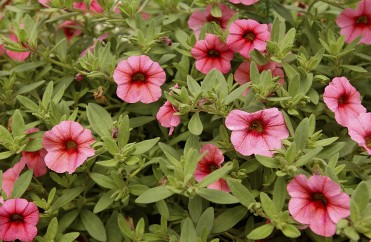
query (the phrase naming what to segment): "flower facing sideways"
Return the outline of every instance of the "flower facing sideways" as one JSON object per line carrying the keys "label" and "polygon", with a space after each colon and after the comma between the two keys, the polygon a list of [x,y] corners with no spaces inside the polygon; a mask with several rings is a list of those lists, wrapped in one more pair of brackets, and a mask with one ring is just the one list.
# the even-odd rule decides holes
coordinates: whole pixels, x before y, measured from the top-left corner
{"label": "flower facing sideways", "polygon": [[[221,165],[224,161],[224,157],[220,149],[214,145],[212,144],[206,144],[201,147],[200,153],[202,153],[207,152],[205,156],[201,159],[197,165],[196,170],[194,174],[195,180],[198,182],[202,181],[203,179],[215,170],[221,168]],[[212,189],[221,190],[226,192],[230,192],[230,190],[225,180],[224,179],[220,179],[215,182],[209,185],[208,188]]]}
{"label": "flower facing sideways", "polygon": [[73,37],[81,35],[82,31],[82,27],[80,23],[73,21],[67,20],[63,22],[57,27],[57,30],[63,30],[63,32],[67,40],[70,41]]}
{"label": "flower facing sideways", "polygon": [[220,71],[224,74],[228,72],[231,68],[230,62],[233,58],[234,54],[225,43],[220,40],[216,35],[211,34],[207,34],[205,40],[200,40],[196,43],[191,52],[196,61],[195,65],[197,70],[198,70],[204,74],[207,74],[210,70],[214,68]]}
{"label": "flower facing sideways", "polygon": [[156,116],[157,119],[163,127],[170,128],[169,133],[170,136],[173,132],[175,127],[177,127],[180,123],[180,117],[181,116],[173,114],[176,113],[178,110],[168,101],[166,101],[163,106],[160,107]]}
{"label": "flower facing sideways", "polygon": [[229,28],[229,34],[227,38],[226,43],[229,45],[230,49],[241,54],[244,58],[249,58],[250,56],[249,52],[256,48],[259,51],[266,51],[266,43],[270,38],[270,33],[268,29],[268,24],[260,24],[256,21],[251,19],[243,19],[241,20],[237,20],[232,23]]}
{"label": "flower facing sideways", "polygon": [[89,129],[84,129],[79,123],[71,121],[63,121],[55,126],[49,131],[45,132],[42,143],[47,152],[45,159],[46,166],[50,169],[58,173],[68,172],[70,174],[74,173],[78,167],[82,165],[87,159],[95,154],[95,150],[90,145],[96,141]]}
{"label": "flower facing sideways", "polygon": [[11,194],[15,183],[16,181],[19,177],[22,170],[24,169],[25,165],[25,161],[21,160],[20,161],[13,166],[13,167],[8,169],[3,173],[2,178],[2,189],[9,198]]}
{"label": "flower facing sideways", "polygon": [[261,110],[253,113],[249,113],[239,110],[234,110],[230,112],[225,121],[226,127],[232,131],[231,137],[231,141],[235,149],[244,156],[255,154],[273,157],[274,149],[278,149],[282,147],[281,141],[289,136],[289,134],[282,113],[276,108],[268,108],[270,109]]}
{"label": "flower facing sideways", "polygon": [[5,201],[0,208],[0,240],[7,241],[12,241],[16,240],[25,241],[33,241],[33,240],[37,234],[37,230],[36,226],[39,220],[39,212],[37,206],[33,203],[21,198],[11,199]]}
{"label": "flower facing sideways", "polygon": [[359,43],[371,44],[371,0],[362,0],[358,5],[357,9],[353,9],[349,8],[345,9],[338,17],[336,21],[337,25],[341,28],[340,34],[345,35],[345,42],[349,43],[358,37],[361,36]]}
{"label": "flower facing sideways", "polygon": [[359,92],[352,86],[347,78],[343,77],[335,77],[329,84],[325,89],[323,97],[324,101],[330,110],[334,112],[336,121],[345,128],[350,120],[359,116],[360,113],[366,113],[366,108],[362,106]]}
{"label": "flower facing sideways", "polygon": [[[6,49],[6,53],[11,59],[16,61],[21,62],[25,60],[29,57],[30,53],[31,52],[26,51],[22,52],[17,52],[10,50]],[[11,32],[9,36],[9,39],[16,43],[20,42],[19,41],[17,36],[12,32]]]}
{"label": "flower facing sideways", "polygon": [[348,128],[348,132],[352,140],[356,141],[359,145],[366,149],[367,153],[371,156],[371,113],[361,113],[358,117],[350,120],[347,127]]}
{"label": "flower facing sideways", "polygon": [[302,224],[309,225],[310,229],[315,233],[322,236],[329,237],[335,234],[336,230],[336,223],[341,219],[348,217],[350,214],[349,205],[350,207],[350,198],[346,193],[342,192],[340,186],[329,178],[325,176],[316,175],[312,176],[308,179],[302,174],[297,176],[288,184],[287,189],[288,192],[291,197],[288,206],[289,211],[293,218]]}
{"label": "flower facing sideways", "polygon": [[161,86],[165,83],[166,75],[164,71],[157,62],[153,62],[148,56],[142,55],[140,56],[131,56],[126,60],[120,61],[113,74],[113,78],[118,85],[117,90],[117,96],[124,101],[130,103],[142,102],[143,103],[151,103],[156,101],[162,96]]}

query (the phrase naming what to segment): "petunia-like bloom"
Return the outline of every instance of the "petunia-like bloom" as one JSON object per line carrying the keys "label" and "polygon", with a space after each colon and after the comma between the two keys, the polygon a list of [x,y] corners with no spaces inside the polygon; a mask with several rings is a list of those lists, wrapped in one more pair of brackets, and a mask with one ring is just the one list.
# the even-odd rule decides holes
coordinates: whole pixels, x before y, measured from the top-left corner
{"label": "petunia-like bloom", "polygon": [[362,36],[359,43],[371,44],[371,0],[363,0],[359,2],[357,9],[353,9],[349,8],[345,9],[338,17],[336,21],[337,25],[341,28],[340,34],[345,35],[345,42],[349,43],[358,37]]}
{"label": "petunia-like bloom", "polygon": [[348,79],[344,77],[335,77],[329,84],[325,89],[323,97],[324,101],[329,109],[335,113],[335,118],[338,123],[343,126],[346,127],[350,119],[358,117],[360,113],[366,113],[366,108],[361,104],[360,93],[350,83]]}
{"label": "petunia-like bloom", "polygon": [[46,166],[50,169],[58,173],[68,172],[70,174],[74,173],[78,167],[82,165],[87,159],[95,154],[95,150],[90,145],[96,141],[89,129],[85,129],[78,122],[68,121],[63,121],[51,129],[51,130],[44,133],[43,139],[42,143],[47,152],[45,159]]}
{"label": "petunia-like bloom", "polygon": [[251,19],[243,19],[241,20],[237,20],[232,23],[229,28],[229,34],[227,38],[226,43],[229,45],[230,49],[241,54],[243,57],[248,58],[250,57],[250,52],[254,49],[261,51],[266,51],[266,43],[270,38],[270,33],[268,29],[268,24],[260,24],[256,21]]}
{"label": "petunia-like bloom", "polygon": [[192,55],[196,60],[196,64],[195,62],[196,69],[206,75],[210,70],[214,68],[220,71],[224,74],[230,71],[231,67],[230,61],[233,59],[234,54],[225,43],[220,40],[216,35],[211,34],[207,34],[205,40],[200,40],[196,42],[195,46],[191,50]]}
{"label": "petunia-like bloom", "polygon": [[[200,153],[202,153],[207,152],[205,156],[199,161],[197,165],[196,170],[194,173],[195,180],[198,182],[202,181],[204,178],[214,171],[222,167],[221,166],[221,165],[224,161],[224,157],[220,149],[214,145],[212,144],[206,144],[201,147]],[[226,192],[230,192],[228,185],[224,179],[220,179],[215,182],[209,185],[208,188],[212,189],[221,190]]]}
{"label": "petunia-like bloom", "polygon": [[7,169],[3,174],[2,179],[2,189],[8,197],[10,197],[15,183],[16,181],[19,177],[21,172],[24,168],[25,166],[25,162],[21,160],[19,162],[15,164],[12,168]]}
{"label": "petunia-like bloom", "polygon": [[291,198],[289,202],[288,207],[290,213],[294,219],[303,224],[308,225],[313,232],[324,237],[329,237],[335,234],[336,230],[336,223],[341,219],[348,217],[350,214],[350,200],[349,195],[341,191],[340,186],[329,178],[325,176],[315,175],[307,179],[306,176],[301,174],[295,177],[287,186],[287,190]]}
{"label": "petunia-like bloom", "polygon": [[180,123],[180,116],[174,114],[178,111],[175,106],[174,106],[168,101],[166,101],[163,106],[161,106],[157,113],[156,117],[157,119],[163,127],[170,128],[169,133],[170,136],[173,132],[175,127],[177,127]]}
{"label": "petunia-like bloom", "polygon": [[98,13],[103,13],[104,10],[97,0],[92,0],[90,5],[88,8],[87,5],[83,2],[75,2],[73,5],[74,8],[82,10],[88,10],[88,9],[93,12]]}
{"label": "petunia-like bloom", "polygon": [[358,117],[349,120],[347,128],[348,128],[348,132],[352,140],[356,141],[359,145],[365,148],[369,155],[371,155],[371,113],[361,113]]}
{"label": "petunia-like bloom", "polygon": [[66,37],[69,42],[73,37],[78,36],[82,33],[82,27],[80,23],[73,21],[67,20],[58,25],[57,30],[63,30],[64,34]]}
{"label": "petunia-like bloom", "polygon": [[[29,56],[30,54],[31,53],[26,51],[22,52],[17,52],[6,49],[6,54],[13,60],[18,61],[20,62],[26,60]],[[18,39],[16,35],[12,32],[11,32],[9,36],[9,39],[16,43],[18,43]]]}
{"label": "petunia-like bloom", "polygon": [[[242,85],[246,83],[250,82],[250,62],[243,62],[237,69],[234,75],[234,78],[238,84]],[[283,85],[285,81],[284,78],[284,73],[282,69],[278,67],[278,65],[274,62],[268,62],[267,64],[263,65],[257,65],[259,72],[261,72],[265,70],[271,70],[273,78],[274,77],[280,76],[281,77],[278,82],[282,85]],[[249,89],[248,87],[243,94],[244,97],[246,95]]]}
{"label": "petunia-like bloom", "polygon": [[[47,168],[44,159],[47,153],[45,149],[42,149],[37,151],[29,152],[22,151],[22,156],[20,160],[26,164],[28,168],[33,170],[33,175],[36,177],[42,176],[46,174],[47,170]],[[37,128],[33,128],[26,131],[27,135],[32,133],[37,132],[40,130]]]}
{"label": "petunia-like bloom", "polygon": [[270,109],[261,110],[253,113],[249,113],[239,110],[232,110],[226,118],[225,124],[227,128],[232,131],[231,136],[231,141],[235,149],[244,156],[255,154],[272,157],[274,153],[274,150],[282,147],[281,141],[289,136],[289,133],[282,114],[277,108],[268,108]]}
{"label": "petunia-like bloom", "polygon": [[201,10],[193,12],[188,21],[188,24],[189,28],[193,30],[197,39],[198,39],[202,28],[206,23],[210,22],[214,22],[216,23],[224,30],[227,28],[228,22],[231,18],[236,12],[229,8],[226,4],[220,4],[218,5],[220,9],[222,14],[221,17],[216,17],[212,16],[211,12],[212,8],[212,5],[207,6],[205,10]]}
{"label": "petunia-like bloom", "polygon": [[228,0],[231,2],[235,4],[251,5],[259,1],[260,0]]}
{"label": "petunia-like bloom", "polygon": [[166,75],[164,71],[158,63],[152,61],[148,56],[142,55],[140,56],[131,56],[126,60],[120,61],[113,74],[113,78],[118,85],[117,90],[117,96],[124,101],[130,103],[142,102],[143,103],[151,103],[156,101],[162,96],[161,86],[165,83]]}
{"label": "petunia-like bloom", "polygon": [[0,240],[7,241],[12,241],[16,240],[25,241],[33,241],[37,234],[37,228],[36,226],[39,220],[39,212],[37,206],[33,203],[21,198],[14,199],[10,199],[5,201],[0,208]]}
{"label": "petunia-like bloom", "polygon": [[45,7],[50,7],[50,5],[49,5],[51,1],[52,0],[39,0],[37,1]]}

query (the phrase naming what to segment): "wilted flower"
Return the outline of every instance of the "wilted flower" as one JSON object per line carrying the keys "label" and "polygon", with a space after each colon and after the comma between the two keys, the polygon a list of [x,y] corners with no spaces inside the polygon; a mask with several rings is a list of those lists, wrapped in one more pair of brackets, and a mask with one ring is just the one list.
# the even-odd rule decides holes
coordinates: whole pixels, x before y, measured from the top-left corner
{"label": "wilted flower", "polygon": [[289,136],[289,134],[282,113],[276,108],[268,108],[270,109],[261,110],[253,113],[249,113],[239,110],[234,110],[230,112],[225,121],[227,128],[232,131],[231,138],[231,142],[236,150],[243,155],[250,155],[255,154],[273,157],[274,150],[282,147],[281,141]]}
{"label": "wilted flower", "polygon": [[0,208],[0,240],[7,241],[12,241],[16,240],[25,241],[33,241],[33,240],[37,234],[37,228],[36,226],[39,220],[39,212],[37,206],[33,202],[29,202],[24,199],[19,198],[15,199],[10,199],[5,201]]}
{"label": "wilted flower", "polygon": [[120,61],[114,72],[113,78],[118,85],[117,90],[117,96],[124,101],[130,103],[142,102],[143,103],[151,103],[156,101],[160,98],[162,94],[161,87],[164,83],[166,79],[166,75],[164,71],[161,67],[157,62],[153,62],[148,56],[143,55],[139,56],[131,56],[126,60]]}
{"label": "wilted flower", "polygon": [[198,70],[204,74],[207,74],[210,70],[214,68],[220,71],[225,74],[230,71],[231,67],[230,61],[233,59],[234,54],[225,43],[220,40],[216,35],[211,34],[207,34],[205,40],[200,40],[196,43],[191,52],[196,61],[195,65],[197,70]]}
{"label": "wilted flower", "polygon": [[371,113],[361,113],[358,117],[349,120],[348,122],[347,129],[348,127],[348,132],[352,140],[356,141],[360,146],[364,147],[369,155],[371,155]]}
{"label": "wilted flower", "polygon": [[336,121],[345,128],[350,120],[359,116],[360,113],[366,113],[366,108],[362,106],[359,92],[352,86],[347,78],[343,77],[335,77],[329,84],[325,89],[323,97],[324,101],[330,110],[334,112]]}
{"label": "wilted flower", "polygon": [[241,54],[244,58],[249,58],[250,56],[249,52],[256,48],[259,51],[266,51],[266,43],[270,38],[270,33],[268,29],[268,24],[260,24],[256,21],[251,19],[243,19],[241,20],[237,20],[232,23],[229,28],[229,34],[227,38],[226,43],[229,45],[230,49]]}
{"label": "wilted flower", "polygon": [[[221,165],[224,161],[224,157],[220,149],[214,145],[212,144],[206,144],[201,147],[200,153],[202,153],[207,152],[205,156],[201,159],[197,165],[196,172],[195,170],[194,176],[196,181],[199,182],[203,180],[204,178],[215,170],[221,168]],[[221,190],[226,192],[230,192],[228,185],[224,179],[220,179],[215,182],[209,185],[208,188],[213,189]]]}
{"label": "wilted flower", "polygon": [[349,8],[345,9],[338,17],[336,21],[337,24],[341,29],[340,33],[345,35],[345,41],[348,43],[352,42],[355,39],[360,36],[362,37],[359,43],[371,44],[371,0],[363,0],[359,2],[357,9],[353,9]]}
{"label": "wilted flower", "polygon": [[308,179],[303,175],[298,175],[288,184],[287,189],[288,192],[291,197],[288,206],[289,211],[293,218],[299,222],[304,224],[309,225],[310,229],[315,233],[322,236],[329,237],[335,234],[336,230],[336,223],[341,219],[348,217],[350,214],[349,205],[350,207],[350,198],[346,193],[342,192],[340,186],[329,178],[329,177],[317,175],[312,176]]}
{"label": "wilted flower", "polygon": [[42,143],[44,148],[46,149],[48,153],[45,157],[45,162],[48,168],[58,173],[68,172],[70,174],[74,173],[78,167],[82,165],[87,159],[95,154],[95,150],[90,145],[96,141],[89,129],[85,129],[78,122],[68,121],[63,121],[55,126],[49,131],[45,132]]}
{"label": "wilted flower", "polygon": [[219,17],[214,17],[211,13],[212,5],[207,6],[205,10],[201,10],[193,12],[188,21],[188,24],[189,28],[193,30],[197,39],[198,39],[202,28],[207,22],[213,22],[217,23],[224,31],[227,28],[228,22],[230,19],[236,12],[229,8],[226,4],[220,4],[218,5],[221,11],[222,15]]}

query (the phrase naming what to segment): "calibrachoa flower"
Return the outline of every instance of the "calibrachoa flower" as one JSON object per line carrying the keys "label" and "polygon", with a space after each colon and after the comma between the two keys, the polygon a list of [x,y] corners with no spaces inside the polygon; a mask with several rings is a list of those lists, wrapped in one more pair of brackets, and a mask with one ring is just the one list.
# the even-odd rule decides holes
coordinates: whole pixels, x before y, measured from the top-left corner
{"label": "calibrachoa flower", "polygon": [[232,110],[226,118],[225,124],[227,128],[232,131],[231,138],[231,142],[236,150],[243,155],[250,155],[255,154],[273,157],[274,149],[282,147],[281,141],[289,136],[289,134],[282,113],[276,108],[268,108],[270,109],[261,110],[253,113],[249,113],[239,110]]}
{"label": "calibrachoa flower", "polygon": [[359,145],[365,148],[369,155],[371,155],[371,113],[361,113],[358,117],[349,120],[347,128],[348,128],[348,132],[352,140],[356,141]]}
{"label": "calibrachoa flower", "polygon": [[221,17],[214,17],[211,13],[212,5],[207,6],[205,10],[203,11],[201,10],[193,12],[188,21],[188,24],[189,28],[193,30],[197,39],[198,39],[202,28],[207,22],[213,22],[217,23],[224,31],[227,28],[228,22],[230,19],[236,12],[230,9],[227,5],[223,4],[219,4],[219,8],[220,8],[222,14]]}
{"label": "calibrachoa flower", "polygon": [[196,64],[195,62],[196,69],[203,73],[203,74],[207,74],[210,70],[214,68],[220,71],[225,74],[232,68],[230,62],[233,58],[234,54],[225,43],[220,40],[216,35],[211,34],[207,34],[205,40],[199,40],[191,50],[192,55],[196,60]]}
{"label": "calibrachoa flower", "polygon": [[82,30],[82,27],[80,23],[73,21],[67,20],[58,25],[57,30],[58,30],[62,29],[68,41],[70,41],[73,37],[78,36],[82,33],[81,28]]}
{"label": "calibrachoa flower", "polygon": [[[33,170],[33,175],[36,177],[42,176],[47,173],[47,168],[44,160],[46,153],[47,153],[45,149],[43,149],[36,151],[32,152],[28,152],[22,151],[22,156],[20,160],[26,164],[28,168]],[[37,132],[40,130],[37,128],[33,128],[26,131],[27,135],[32,133]]]}
{"label": "calibrachoa flower", "polygon": [[19,177],[21,172],[24,168],[25,166],[25,162],[21,160],[19,162],[15,164],[12,168],[7,169],[3,174],[2,179],[2,189],[8,197],[11,195],[14,185],[16,181]]}
{"label": "calibrachoa flower", "polygon": [[49,5],[51,1],[52,0],[39,0],[37,1],[45,7],[51,7]]}
{"label": "calibrachoa flower", "polygon": [[90,5],[88,8],[86,5],[83,1],[81,2],[75,2],[73,5],[73,7],[81,10],[88,10],[88,9],[93,12],[98,13],[103,13],[104,9],[102,7],[98,2],[97,0],[92,0]]}
{"label": "calibrachoa flower", "polygon": [[241,54],[243,57],[248,58],[250,57],[249,52],[256,48],[259,51],[266,51],[266,43],[270,38],[270,33],[268,29],[268,24],[260,24],[256,21],[251,19],[243,19],[241,20],[237,20],[232,23],[229,28],[229,34],[227,38],[226,43],[229,45],[230,49]]}
{"label": "calibrachoa flower", "polygon": [[[243,62],[237,69],[234,75],[234,78],[238,84],[242,85],[248,82],[250,82],[250,66],[251,62]],[[278,67],[278,65],[274,62],[268,62],[267,64],[263,65],[257,65],[259,72],[261,72],[265,70],[271,70],[273,78],[274,77],[279,76],[281,77],[279,81],[278,82],[283,85],[285,81],[284,78],[284,73],[282,69]],[[246,95],[249,89],[248,87],[243,94],[244,97]]]}
{"label": "calibrachoa flower", "polygon": [[371,44],[371,0],[362,0],[358,5],[357,9],[353,9],[349,8],[345,9],[338,17],[336,21],[337,24],[341,29],[340,33],[345,35],[345,40],[348,44],[359,36],[363,36],[362,37],[359,43]]}
{"label": "calibrachoa flower", "polygon": [[362,106],[359,92],[352,86],[347,78],[343,77],[335,77],[329,84],[325,89],[323,97],[324,101],[329,109],[335,113],[335,118],[338,123],[343,126],[346,127],[350,119],[358,117],[360,113],[366,113],[366,108]]}
{"label": "calibrachoa flower", "polygon": [[231,2],[235,4],[239,4],[238,3],[246,5],[251,5],[259,1],[260,0],[228,0]]}
{"label": "calibrachoa flower", "polygon": [[162,94],[161,87],[164,83],[166,79],[166,75],[164,71],[157,62],[153,62],[148,56],[142,55],[140,56],[131,56],[126,60],[120,61],[113,74],[113,78],[118,85],[117,90],[117,96],[124,101],[130,103],[142,102],[143,103],[151,103],[156,101],[160,98]]}
{"label": "calibrachoa flower", "polygon": [[170,128],[169,133],[170,136],[173,133],[174,129],[174,127],[177,127],[180,123],[180,117],[181,116],[173,114],[176,113],[178,110],[168,101],[166,101],[162,107],[160,107],[156,116],[157,119],[163,127]]}
{"label": "calibrachoa flower", "polygon": [[95,150],[90,145],[96,141],[89,129],[84,129],[78,122],[68,121],[63,121],[55,126],[49,131],[45,132],[42,143],[47,152],[45,159],[46,166],[50,169],[58,173],[68,172],[70,174],[74,173],[78,167],[82,165],[87,159],[95,154]]}
{"label": "calibrachoa flower", "polygon": [[[221,165],[224,161],[224,157],[220,149],[219,148],[212,144],[206,144],[201,147],[200,153],[202,153],[207,152],[205,156],[201,159],[197,165],[196,170],[194,174],[195,180],[198,182],[202,181],[204,178],[215,170],[221,168]],[[208,188],[213,189],[221,190],[226,192],[230,192],[228,185],[224,179],[220,179],[215,182],[209,185]]]}
{"label": "calibrachoa flower", "polygon": [[293,218],[299,222],[304,224],[309,225],[310,229],[315,233],[322,236],[329,237],[335,234],[336,230],[336,223],[341,219],[348,217],[350,214],[349,205],[350,207],[350,198],[346,193],[342,192],[340,186],[329,178],[329,177],[317,175],[312,176],[308,179],[303,175],[298,175],[288,184],[287,189],[288,192],[291,197],[288,206],[289,211]]}
{"label": "calibrachoa flower", "polygon": [[[25,60],[29,57],[30,53],[31,52],[24,51],[26,52],[17,52],[6,49],[6,54],[13,60],[18,61],[20,62]],[[9,36],[9,39],[16,43],[18,43],[18,39],[16,35],[12,32]]]}
{"label": "calibrachoa flower", "polygon": [[37,228],[36,226],[39,220],[39,212],[37,206],[33,203],[21,198],[13,199],[6,200],[0,208],[0,240],[9,241],[19,240],[22,241],[32,241],[37,234]]}

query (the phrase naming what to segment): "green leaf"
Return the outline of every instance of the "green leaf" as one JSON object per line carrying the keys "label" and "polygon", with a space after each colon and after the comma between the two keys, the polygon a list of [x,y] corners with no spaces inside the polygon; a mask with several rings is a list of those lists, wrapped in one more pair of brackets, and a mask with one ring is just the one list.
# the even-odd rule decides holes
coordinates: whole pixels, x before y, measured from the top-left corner
{"label": "green leaf", "polygon": [[105,228],[102,222],[98,216],[86,209],[83,209],[80,214],[80,217],[83,224],[88,233],[95,239],[99,241],[106,241],[107,238]]}
{"label": "green leaf", "polygon": [[196,97],[201,91],[201,87],[192,77],[188,75],[187,78],[187,85],[190,92],[193,97]]}
{"label": "green leaf", "polygon": [[160,200],[156,202],[156,206],[158,211],[159,211],[160,215],[164,217],[168,220],[170,216],[169,211],[169,209],[165,201],[164,200]]}
{"label": "green leaf", "polygon": [[169,197],[175,193],[171,191],[170,190],[163,186],[159,186],[159,187],[152,188],[146,191],[138,197],[135,201],[137,203],[144,203],[144,204],[156,202],[160,200],[167,199],[165,198]]}
{"label": "green leaf", "polygon": [[308,118],[304,118],[306,119],[303,119],[295,130],[294,141],[296,144],[298,150],[302,150],[306,147],[307,141],[309,137],[309,122]]}
{"label": "green leaf", "polygon": [[111,177],[109,177],[105,175],[97,173],[89,173],[89,175],[94,182],[99,185],[105,188],[110,189],[115,189],[117,188],[114,182]]}
{"label": "green leaf", "polygon": [[285,202],[287,194],[286,186],[287,188],[286,179],[283,177],[277,177],[274,187],[273,192],[273,203],[274,203],[277,210],[275,211],[278,213],[281,211],[285,203]]}
{"label": "green leaf", "polygon": [[13,138],[10,133],[4,126],[0,125],[0,142],[2,143],[6,142],[13,143]]}
{"label": "green leaf", "polygon": [[264,225],[259,227],[250,232],[247,236],[248,239],[256,240],[263,239],[267,237],[273,232],[274,228],[275,228],[273,224],[266,224]]}
{"label": "green leaf", "polygon": [[211,202],[217,203],[220,204],[230,204],[239,203],[239,199],[228,193],[223,191],[213,189],[201,188],[196,191],[196,192],[198,195]]}
{"label": "green leaf", "polygon": [[58,233],[56,234],[60,234],[63,233],[66,229],[70,227],[71,224],[75,221],[79,214],[79,211],[76,209],[68,212],[60,219],[59,220]]}
{"label": "green leaf", "polygon": [[272,218],[273,217],[278,214],[277,210],[278,210],[275,205],[273,201],[272,201],[268,195],[263,192],[261,192],[260,195],[260,199],[262,206],[262,207],[264,211],[268,216]]}
{"label": "green leaf", "polygon": [[213,225],[214,221],[214,211],[213,207],[209,207],[203,212],[199,219],[197,223],[196,230],[196,234],[200,237],[203,235],[208,236],[212,230]]}
{"label": "green leaf", "polygon": [[120,152],[118,147],[116,143],[111,136],[106,136],[102,137],[103,141],[108,152],[113,155],[118,154]]}
{"label": "green leaf", "polygon": [[206,187],[219,179],[223,177],[230,172],[233,167],[232,163],[227,163],[222,167],[214,171],[208,175],[201,181],[197,184],[197,187]]}
{"label": "green leaf", "polygon": [[293,225],[289,224],[285,224],[282,228],[282,231],[284,235],[290,238],[298,238],[301,234],[299,230]]}
{"label": "green leaf", "polygon": [[126,115],[121,121],[120,125],[118,129],[118,133],[117,140],[119,149],[121,149],[128,143],[130,135],[130,126],[129,117]]}
{"label": "green leaf", "polygon": [[23,117],[18,109],[17,109],[12,116],[12,131],[13,137],[15,137],[25,135],[25,125]]}
{"label": "green leaf", "polygon": [[112,120],[111,116],[106,110],[106,109],[98,105],[93,103],[89,103],[86,109],[89,122],[96,133],[102,137],[107,136],[111,136],[112,124]]}
{"label": "green leaf", "polygon": [[370,196],[368,188],[367,183],[363,181],[358,185],[351,198],[351,202],[355,202],[353,203],[357,204],[360,214],[363,214],[368,204]]}
{"label": "green leaf", "polygon": [[51,101],[51,100],[53,93],[53,81],[50,81],[47,86],[44,92],[41,103],[45,110],[46,109],[47,109]]}
{"label": "green leaf", "polygon": [[240,203],[246,207],[247,208],[249,208],[251,204],[256,202],[256,199],[255,201],[254,197],[249,190],[249,189],[236,180],[231,178],[227,178],[227,182],[229,187],[230,188],[233,195],[237,197],[240,201]]}
{"label": "green leaf", "polygon": [[135,155],[142,154],[146,152],[156,145],[160,139],[159,137],[157,138],[151,139],[140,142],[135,144],[135,148],[136,148],[134,152],[132,153]]}
{"label": "green leaf", "polygon": [[54,240],[55,236],[56,237],[58,230],[58,221],[56,217],[54,217],[50,222],[48,226],[47,231],[44,237],[45,239],[50,240]]}
{"label": "green leaf", "polygon": [[201,83],[201,87],[202,91],[209,91],[213,89],[215,90],[219,97],[219,98],[224,99],[225,95],[226,97],[228,93],[228,86],[225,78],[222,73],[219,70],[215,69],[210,70]]}
{"label": "green leaf", "polygon": [[228,230],[232,228],[239,222],[244,218],[248,211],[246,207],[242,206],[238,206],[236,207],[224,210],[222,213],[217,216],[214,222],[213,229],[212,228],[213,233],[220,233]]}
{"label": "green leaf", "polygon": [[8,158],[14,154],[12,151],[3,151],[5,152],[0,152],[0,160],[3,160]]}
{"label": "green leaf", "polygon": [[367,73],[367,70],[360,66],[350,65],[341,65],[339,66],[355,72],[366,73]]}
{"label": "green leaf", "polygon": [[15,92],[16,95],[18,95],[31,92],[33,90],[34,90],[46,82],[44,81],[37,81],[39,82],[32,83],[32,84],[21,87],[18,91]]}
{"label": "green leaf", "polygon": [[271,168],[279,168],[281,165],[279,161],[277,159],[265,156],[259,155],[255,155],[255,157],[258,161],[261,164],[266,167]]}
{"label": "green leaf", "polygon": [[114,197],[111,196],[116,192],[113,190],[112,190],[105,193],[101,196],[97,202],[94,207],[93,213],[98,213],[104,210],[110,206],[114,201]]}
{"label": "green leaf", "polygon": [[133,238],[134,240],[134,236],[133,232],[129,226],[129,225],[126,221],[122,214],[118,214],[117,218],[118,220],[118,224],[121,231],[124,236],[132,240]]}
{"label": "green leaf", "polygon": [[231,92],[224,100],[224,104],[227,105],[234,101],[242,96],[243,92],[250,86],[250,83],[246,83]]}
{"label": "green leaf", "polygon": [[37,62],[24,63],[19,65],[18,65],[12,69],[13,72],[18,73],[19,73],[31,70],[35,70],[37,68],[46,64],[44,61],[39,61]]}
{"label": "green leaf", "polygon": [[200,135],[202,133],[203,129],[203,125],[200,119],[199,114],[200,113],[194,113],[188,124],[188,128],[191,133],[195,135]]}
{"label": "green leaf", "polygon": [[19,177],[16,181],[13,188],[11,195],[12,198],[20,198],[27,189],[32,180],[33,172],[32,170],[28,170]]}
{"label": "green leaf", "polygon": [[68,203],[72,201],[75,198],[82,192],[85,191],[85,187],[78,187],[76,188],[70,189],[66,189],[63,191],[63,195],[56,200],[51,207],[52,210],[56,210]]}
{"label": "green leaf", "polygon": [[24,107],[33,112],[37,112],[39,108],[39,106],[30,99],[26,97],[19,95],[16,97],[18,100]]}
{"label": "green leaf", "polygon": [[56,239],[56,242],[72,242],[74,241],[79,237],[80,233],[78,232],[73,232],[69,233],[62,235]]}
{"label": "green leaf", "polygon": [[306,154],[302,156],[299,160],[295,162],[295,166],[300,167],[305,165],[310,161],[318,154],[322,151],[323,148],[321,147],[317,147],[316,149],[312,150]]}
{"label": "green leaf", "polygon": [[180,238],[180,242],[186,242],[197,241],[197,236],[196,231],[193,224],[191,219],[188,216],[184,221],[182,226]]}

